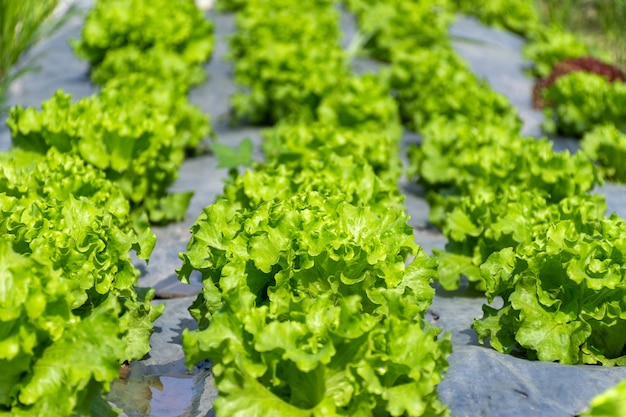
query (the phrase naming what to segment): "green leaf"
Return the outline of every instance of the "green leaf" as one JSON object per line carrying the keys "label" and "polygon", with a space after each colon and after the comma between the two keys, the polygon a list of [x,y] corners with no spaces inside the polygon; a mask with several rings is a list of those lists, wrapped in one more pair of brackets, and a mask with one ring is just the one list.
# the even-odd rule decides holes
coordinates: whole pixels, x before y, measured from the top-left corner
{"label": "green leaf", "polygon": [[248,138],[246,138],[239,143],[237,150],[227,145],[216,143],[211,144],[211,149],[216,156],[218,161],[217,168],[230,168],[228,169],[236,168],[240,166],[246,167],[252,165],[252,155],[254,146],[252,141]]}
{"label": "green leaf", "polygon": [[626,380],[619,383],[613,387],[598,395],[593,398],[590,405],[590,409],[580,415],[580,417],[617,417],[626,414]]}

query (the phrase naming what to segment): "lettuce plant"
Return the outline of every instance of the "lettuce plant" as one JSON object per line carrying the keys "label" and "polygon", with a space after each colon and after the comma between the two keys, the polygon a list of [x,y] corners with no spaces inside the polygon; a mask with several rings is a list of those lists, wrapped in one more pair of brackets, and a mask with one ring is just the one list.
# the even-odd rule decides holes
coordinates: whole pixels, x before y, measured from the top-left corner
{"label": "lettuce plant", "polygon": [[583,136],[581,143],[581,147],[586,154],[597,164],[598,168],[606,180],[615,182],[626,183],[626,133],[619,130],[613,125],[599,125]]}
{"label": "lettuce plant", "polygon": [[431,121],[421,132],[422,140],[417,146],[410,146],[408,154],[410,163],[408,170],[409,177],[418,182],[428,191],[433,190],[437,191],[452,186],[461,181],[463,177],[472,176],[473,170],[467,170],[463,167],[470,161],[475,162],[480,160],[478,153],[486,154],[495,146],[499,146],[504,149],[510,142],[519,142],[521,136],[515,126],[510,126],[498,124],[474,124],[468,119],[456,118],[453,122],[443,116]]}
{"label": "lettuce plant", "polygon": [[[125,330],[120,327],[118,318],[120,307],[115,298],[110,298],[93,309],[89,315],[81,316],[73,313],[74,296],[77,283],[65,277],[61,271],[53,268],[45,257],[18,254],[13,248],[14,244],[4,233],[0,239],[0,263],[3,273],[3,284],[0,289],[0,331],[3,336],[0,345],[0,364],[3,370],[0,380],[0,415],[22,417],[37,415],[91,415],[92,408],[97,402],[110,409],[101,395],[119,375],[120,358],[124,357],[125,344],[121,342]],[[3,207],[7,202],[1,197]]]}
{"label": "lettuce plant", "polygon": [[176,78],[167,78],[153,77],[146,74],[131,74],[111,79],[105,84],[99,94],[102,99],[112,106],[125,107],[128,100],[139,100],[155,112],[166,114],[169,122],[174,125],[175,135],[170,138],[170,142],[178,149],[182,149],[186,154],[195,154],[203,151],[201,142],[214,136],[209,115],[205,113],[197,106],[189,102],[186,96],[186,85]]}
{"label": "lettuce plant", "polygon": [[589,47],[573,34],[559,27],[548,27],[536,32],[530,37],[530,41],[523,47],[522,51],[524,58],[532,62],[533,67],[531,72],[538,78],[545,78],[550,74],[557,63],[569,58],[576,58],[589,55],[590,51]]}
{"label": "lettuce plant", "polygon": [[403,123],[410,129],[420,131],[432,120],[438,118],[452,119],[462,117],[469,119],[475,124],[494,124],[515,127],[521,125],[518,115],[506,97],[486,87],[485,83],[472,73],[466,63],[448,46],[428,48],[420,48],[407,51],[399,51],[393,58],[391,67],[387,72],[392,90],[394,91]]}
{"label": "lettuce plant", "polygon": [[391,95],[387,80],[377,74],[370,73],[357,76],[349,76],[342,79],[334,89],[324,96],[316,110],[316,120],[323,124],[354,129],[360,131],[369,131],[374,130],[389,131],[390,136],[400,138],[402,131],[397,104]]}
{"label": "lettuce plant", "polygon": [[268,159],[273,160],[292,167],[300,167],[311,161],[324,158],[330,152],[343,156],[352,156],[364,161],[371,166],[376,174],[385,180],[395,184],[401,173],[401,162],[399,158],[399,138],[392,133],[378,130],[366,131],[357,131],[353,129],[336,127],[317,122],[310,124],[300,123],[296,124],[284,123],[263,132],[264,139],[263,148]]}
{"label": "lettuce plant", "polygon": [[449,239],[444,251],[433,250],[439,261],[438,280],[444,289],[453,290],[459,288],[461,275],[466,275],[471,286],[480,291],[486,291],[485,282],[480,271],[481,266],[491,254],[506,248],[516,249],[521,245],[527,244],[534,238],[535,234],[557,221],[571,217],[573,212],[577,211],[587,213],[588,218],[597,219],[604,217],[607,207],[604,197],[600,195],[578,194],[565,198],[557,203],[549,203],[549,196],[540,190],[532,190],[522,187],[510,186],[491,191],[483,190],[463,198],[457,206],[448,213],[442,228],[442,233]]}
{"label": "lettuce plant", "polygon": [[544,111],[546,118],[544,129],[550,133],[558,132],[568,136],[579,137],[598,125],[607,124],[612,124],[622,131],[626,130],[626,83],[618,81],[611,83],[601,75],[579,71],[570,73],[559,78],[551,86],[544,90],[544,99],[547,104]]}
{"label": "lettuce plant", "polygon": [[516,250],[509,247],[491,255],[480,268],[488,290],[486,294],[490,302],[498,295],[504,300],[501,309],[486,305],[482,308],[485,316],[472,324],[482,343],[486,340],[498,351],[523,355],[529,358],[571,364],[622,365],[626,363],[626,317],[624,313],[626,294],[626,274],[623,267],[626,260],[626,222],[615,215],[598,218],[591,212],[573,207],[571,218],[552,223],[534,235],[532,241]]}
{"label": "lettuce plant", "polygon": [[[247,7],[237,15],[237,32],[230,40],[231,56],[235,61],[235,80],[243,89],[231,98],[236,116],[261,124],[271,124],[287,117],[308,120],[313,119],[320,102],[348,73],[348,66],[342,49],[339,44],[338,17],[337,11],[328,1],[297,3],[281,0],[274,0]],[[270,13],[273,19],[265,18]]]}
{"label": "lettuce plant", "polygon": [[63,272],[63,276],[74,283],[71,307],[74,315],[87,316],[93,309],[110,298],[118,299],[123,309],[126,330],[128,334],[126,353],[120,360],[139,359],[148,352],[152,323],[160,314],[161,309],[152,307],[149,301],[155,295],[153,290],[146,293],[135,288],[139,272],[133,265],[130,252],[135,251],[141,259],[148,259],[156,240],[150,229],[138,229],[129,218],[130,207],[120,190],[105,178],[104,174],[75,156],[64,154],[52,149],[43,156],[16,149],[1,155],[0,186],[2,205],[0,231],[19,254],[36,255],[47,260],[50,266]]}
{"label": "lettuce plant", "polygon": [[[235,15],[237,31],[229,40],[230,54],[236,65],[240,65],[239,61],[246,56],[255,54],[255,50],[258,46],[296,42],[297,40],[315,42],[326,44],[335,44],[340,35],[338,22],[339,16],[333,6],[334,0],[313,0],[305,2],[295,2],[291,0],[248,0],[246,7]],[[267,13],[272,13],[271,19],[268,19]]]}
{"label": "lettuce plant", "polygon": [[534,35],[540,29],[541,25],[540,17],[534,2],[526,0],[484,0],[480,1],[460,0],[452,0],[456,7],[461,12],[476,16],[480,20],[487,25],[507,30],[520,35],[527,37]]}
{"label": "lettuce plant", "polygon": [[452,124],[441,119],[432,123],[423,132],[424,138],[421,146],[410,149],[410,171],[414,177],[426,190],[431,209],[430,220],[440,228],[445,221],[448,212],[458,205],[461,198],[486,190],[496,191],[509,185],[547,193],[548,202],[556,203],[564,198],[589,191],[602,180],[598,172],[586,156],[578,152],[572,156],[568,151],[554,152],[550,141],[524,137],[499,126],[475,126],[468,120],[458,120]]}
{"label": "lettuce plant", "polygon": [[339,192],[343,193],[347,202],[357,206],[368,206],[372,211],[400,210],[403,206],[404,196],[393,182],[387,181],[378,176],[370,165],[356,156],[341,156],[335,152],[313,159],[303,159],[301,165],[284,163],[274,160],[247,170],[243,174],[233,173],[228,181],[220,198],[226,199],[238,207],[252,210],[261,203],[273,200],[283,200],[300,193],[317,192],[323,195],[331,195]]}
{"label": "lettuce plant", "polygon": [[160,46],[156,46],[147,50],[142,50],[133,44],[123,47],[108,51],[102,62],[97,67],[93,68],[90,74],[93,83],[103,85],[113,78],[126,78],[137,73],[146,78],[155,78],[166,83],[176,82],[185,92],[194,86],[202,83],[206,78],[206,74],[201,65],[189,65],[180,54]]}
{"label": "lettuce plant", "polygon": [[111,411],[102,394],[118,376],[120,364],[126,360],[141,359],[148,351],[154,322],[163,309],[150,305],[155,291],[135,288],[139,272],[133,265],[130,251],[135,250],[140,258],[147,259],[156,240],[150,229],[140,230],[129,218],[130,205],[118,188],[105,178],[104,173],[87,164],[80,158],[51,149],[44,156],[15,149],[0,155],[0,260],[3,272],[3,284],[0,290],[0,363],[4,371],[0,377],[0,415],[22,416],[39,415],[91,415],[93,407]]}
{"label": "lettuce plant", "polygon": [[450,45],[448,27],[454,18],[449,0],[431,0],[415,2],[398,0],[387,0],[370,2],[354,1],[347,2],[349,6],[358,16],[359,29],[365,38],[364,49],[375,58],[390,62],[393,52],[403,51],[409,53],[416,49],[432,47],[436,45]]}
{"label": "lettuce plant", "polygon": [[[188,356],[197,359],[204,357],[207,350],[211,353],[219,394],[214,403],[218,415],[254,414],[258,415],[270,413],[276,416],[347,416],[375,414],[417,416],[446,416],[450,413],[438,400],[433,386],[440,382],[447,365],[446,358],[451,348],[448,338],[436,340],[437,331],[423,321],[408,318],[391,307],[392,315],[385,319],[362,312],[359,295],[339,297],[325,291],[314,297],[303,297],[300,302],[289,301],[290,309],[278,319],[264,307],[254,308],[249,312],[233,314],[229,309],[215,314],[211,328],[201,334],[185,333],[183,345]],[[389,303],[403,310],[407,305],[390,294]]]}
{"label": "lettuce plant", "polygon": [[[243,412],[309,416],[336,415],[383,412],[393,415],[447,415],[447,410],[437,401],[435,388],[447,366],[446,357],[450,350],[449,338],[437,339],[438,331],[424,321],[423,314],[435,294],[430,284],[436,265],[414,242],[411,230],[401,212],[391,210],[376,214],[366,206],[352,206],[342,194],[327,196],[314,192],[295,195],[287,200],[260,203],[254,210],[240,209],[225,199],[206,208],[192,229],[192,237],[178,274],[184,282],[195,269],[203,274],[204,289],[190,310],[200,325],[198,330],[184,332],[183,345],[189,365],[206,358],[212,358],[219,392],[215,405],[219,413]],[[404,264],[409,256],[416,256],[410,265]]]}
{"label": "lettuce plant", "polygon": [[70,96],[60,91],[42,105],[42,109],[13,107],[7,124],[12,132],[13,146],[42,153],[53,147],[61,152],[77,155],[93,166],[105,172],[108,179],[116,183],[130,202],[137,218],[148,214],[151,222],[164,222],[183,218],[192,193],[167,194],[167,189],[177,177],[179,168],[185,156],[184,143],[175,142],[186,136],[177,137],[177,121],[155,103],[160,95],[168,95],[168,89],[156,90],[152,96],[127,89],[127,94],[120,94],[116,86],[111,89],[72,103]]}
{"label": "lettuce plant", "polygon": [[215,7],[217,11],[224,12],[234,12],[239,11],[247,6],[250,0],[217,0],[215,3]]}
{"label": "lettuce plant", "polygon": [[268,158],[292,166],[301,165],[317,159],[324,159],[330,153],[346,156],[352,155],[367,162],[381,178],[396,183],[401,171],[401,162],[398,155],[402,130],[396,105],[384,83],[372,74],[355,77],[347,77],[340,82],[333,92],[327,94],[321,101],[316,110],[316,122],[282,123],[264,132],[263,150]]}
{"label": "lettuce plant", "polygon": [[144,51],[156,46],[176,52],[189,64],[198,64],[206,62],[212,52],[214,44],[212,23],[204,18],[202,11],[198,8],[193,0],[99,0],[87,16],[80,39],[73,42],[74,51],[79,56],[89,61],[90,65],[97,68],[109,52],[132,45]]}

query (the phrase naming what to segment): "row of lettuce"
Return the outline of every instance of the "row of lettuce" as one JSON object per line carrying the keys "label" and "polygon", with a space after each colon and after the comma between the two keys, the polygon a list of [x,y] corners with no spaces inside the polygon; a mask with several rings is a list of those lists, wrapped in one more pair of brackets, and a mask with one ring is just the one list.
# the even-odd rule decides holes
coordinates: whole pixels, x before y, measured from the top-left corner
{"label": "row of lettuce", "polygon": [[[380,29],[371,36],[369,47],[379,56],[390,56],[388,78],[406,127],[421,132],[423,142],[410,150],[412,177],[422,186],[431,205],[431,221],[449,238],[445,251],[437,251],[439,283],[447,290],[458,288],[460,275],[465,275],[474,288],[485,291],[489,301],[499,294],[505,301],[500,309],[485,305],[483,318],[475,321],[474,327],[481,341],[488,339],[493,347],[504,352],[517,352],[531,358],[564,363],[622,364],[626,358],[624,331],[626,315],[624,303],[626,248],[624,238],[626,223],[615,215],[605,217],[607,207],[603,197],[588,192],[602,180],[592,162],[583,153],[555,152],[549,141],[522,136],[515,111],[505,98],[492,90],[474,75],[451,48],[446,26],[456,8],[444,0],[426,0],[402,6],[395,0],[380,0],[373,5],[350,1],[350,8],[356,12],[362,27],[373,21]],[[424,19],[431,21],[424,43],[407,28],[419,28]],[[436,26],[442,29],[436,37],[431,32]]]}
{"label": "row of lettuce", "polygon": [[184,332],[182,340],[188,366],[210,358],[219,395],[214,403],[218,416],[249,415],[297,416],[448,415],[449,411],[437,399],[436,385],[442,380],[451,348],[450,339],[425,320],[425,312],[432,300],[436,262],[415,243],[397,183],[401,170],[399,143],[402,131],[397,107],[386,85],[373,74],[355,76],[349,68],[348,55],[341,49],[339,12],[333,0],[249,0],[217,3],[221,9],[236,10],[236,33],[229,39],[235,79],[242,91],[232,98],[235,114],[238,119],[272,125],[264,133],[263,147],[266,158],[243,172],[234,168],[220,198],[205,209],[196,222],[178,276],[186,282],[193,271],[201,272],[204,288],[189,310],[198,323],[198,330]]}
{"label": "row of lettuce", "polygon": [[[412,177],[422,186],[431,205],[431,220],[449,240],[444,251],[437,251],[439,284],[447,290],[458,289],[461,275],[466,276],[473,288],[484,291],[491,303],[497,295],[503,299],[502,307],[484,306],[484,315],[472,324],[481,342],[487,341],[498,351],[523,355],[528,358],[571,364],[623,365],[626,360],[626,272],[626,222],[614,214],[606,218],[607,205],[603,197],[589,192],[603,180],[593,164],[584,153],[554,152],[549,141],[521,136],[519,120],[509,102],[474,76],[451,48],[446,26],[458,6],[442,0],[411,2],[380,0],[373,3],[350,0],[347,5],[357,14],[360,27],[370,35],[366,47],[374,56],[390,61],[387,78],[398,103],[404,126],[421,133],[422,143],[410,150]],[[424,34],[414,32],[426,26]]]}
{"label": "row of lettuce", "polygon": [[529,0],[510,0],[482,1],[454,0],[460,12],[474,15],[487,24],[501,27],[523,36],[528,41],[523,52],[525,57],[533,63],[532,75],[544,81],[538,83],[537,99],[543,102],[546,120],[543,127],[546,133],[581,138],[581,148],[597,165],[607,180],[626,183],[625,161],[626,157],[626,74],[625,69],[612,66],[608,54],[591,48],[570,32],[560,27],[542,24],[536,3]]}
{"label": "row of lettuce", "polygon": [[209,118],[186,100],[188,89],[203,78],[202,64],[210,57],[213,45],[212,26],[192,1],[99,0],[87,16],[81,39],[73,45],[78,55],[89,60],[92,80],[101,86],[99,93],[75,101],[61,90],[37,108],[12,107],[7,124],[12,134],[12,148],[0,154],[0,258],[2,281],[0,292],[0,415],[15,416],[52,415],[58,416],[115,415],[104,396],[123,362],[141,358],[147,353],[154,320],[163,312],[163,305],[152,306],[154,291],[136,287],[139,271],[132,262],[132,251],[147,262],[156,241],[148,223],[160,223],[183,218],[190,194],[171,195],[167,193],[187,152],[194,149],[210,132]]}

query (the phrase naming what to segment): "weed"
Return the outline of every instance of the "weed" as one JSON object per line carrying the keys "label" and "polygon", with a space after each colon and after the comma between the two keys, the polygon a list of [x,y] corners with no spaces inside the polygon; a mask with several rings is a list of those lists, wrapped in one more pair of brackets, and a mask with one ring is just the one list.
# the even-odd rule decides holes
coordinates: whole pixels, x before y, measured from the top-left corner
{"label": "weed", "polygon": [[[68,10],[60,16],[53,16],[60,0],[0,0],[0,114],[5,110],[7,94],[10,83],[23,74],[34,69],[32,62],[22,65],[16,70],[16,66],[25,53],[36,43],[43,38],[49,36],[63,24],[71,14]],[[75,10],[72,6],[69,10]]]}
{"label": "weed", "polygon": [[626,27],[626,0],[536,0],[540,11],[544,20],[558,25],[575,33],[592,46],[600,50],[605,50],[611,55],[613,62],[622,68],[626,68],[626,38],[623,32]]}

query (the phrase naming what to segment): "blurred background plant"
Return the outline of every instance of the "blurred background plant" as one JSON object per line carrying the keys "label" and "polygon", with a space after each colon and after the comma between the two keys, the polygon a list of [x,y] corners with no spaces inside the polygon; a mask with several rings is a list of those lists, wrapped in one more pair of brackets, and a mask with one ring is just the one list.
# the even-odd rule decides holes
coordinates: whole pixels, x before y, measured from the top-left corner
{"label": "blurred background plant", "polygon": [[590,46],[606,51],[611,54],[612,62],[624,69],[626,68],[626,37],[625,33],[626,27],[626,0],[536,0],[541,14],[544,21],[556,24],[563,28],[573,32],[583,39]]}
{"label": "blurred background plant", "polygon": [[0,116],[3,116],[7,109],[7,99],[10,84],[23,74],[38,69],[34,63],[34,57],[24,60],[25,53],[35,45],[38,41],[51,35],[63,25],[76,11],[75,7],[62,0],[0,0]]}

